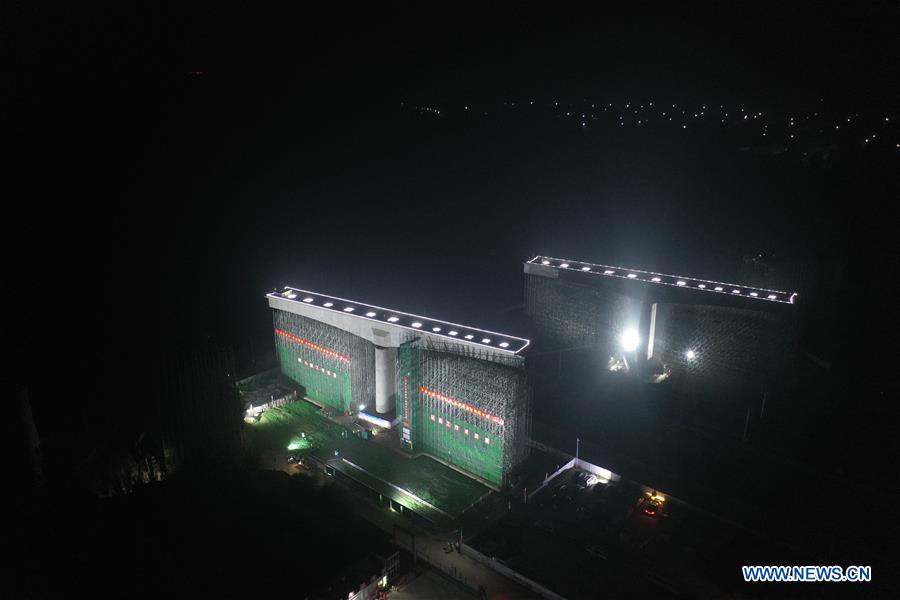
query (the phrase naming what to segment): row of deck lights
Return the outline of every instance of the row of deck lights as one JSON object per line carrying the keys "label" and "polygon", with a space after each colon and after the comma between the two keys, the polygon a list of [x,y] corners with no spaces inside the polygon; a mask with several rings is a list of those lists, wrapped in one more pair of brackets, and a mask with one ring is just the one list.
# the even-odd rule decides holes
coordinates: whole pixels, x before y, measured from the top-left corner
{"label": "row of deck lights", "polygon": [[[674,284],[680,287],[687,286],[688,282],[685,280],[676,279]],[[614,269],[605,269],[602,274],[611,276],[618,274]],[[722,286],[717,285],[712,288],[713,291],[725,293],[726,289]],[[662,278],[658,276],[653,276],[648,280],[655,283],[662,283]],[[567,269],[571,268],[570,263],[566,262],[559,263],[559,268]],[[765,299],[772,300],[778,300],[777,294],[768,294]],[[637,279],[639,276],[635,273],[627,273],[626,277],[630,279]],[[583,266],[579,269],[584,272],[592,272],[591,266]],[[704,290],[708,289],[706,284],[700,283],[696,285],[696,288]],[[734,288],[730,290],[732,294],[742,294],[741,289]],[[551,261],[546,259],[542,259],[541,263],[546,266],[551,266]],[[749,292],[749,296],[756,298],[760,297],[758,292]]]}
{"label": "row of deck lights", "polygon": [[[292,300],[297,298],[298,294],[291,290],[287,290],[282,296]],[[418,321],[414,321],[409,325],[415,329],[420,329],[424,326],[422,322]],[[487,345],[491,344],[493,340],[487,336],[480,339],[480,343]],[[453,337],[458,337],[460,332],[452,329],[446,332],[446,335]],[[307,296],[302,299],[303,303],[312,304],[315,300],[312,296]],[[391,323],[396,323],[401,319],[396,316],[389,316],[386,320]],[[465,340],[470,341],[474,340],[476,335],[469,333],[462,336]],[[502,341],[497,344],[500,348],[506,349],[510,346],[509,342]],[[343,311],[349,313],[355,312],[357,308],[350,306],[346,306]],[[369,311],[364,314],[369,318],[373,318],[377,317],[377,313],[373,311]],[[435,333],[440,333],[444,330],[439,326],[434,326],[430,330]],[[335,303],[327,301],[321,305],[326,308],[333,308]]]}

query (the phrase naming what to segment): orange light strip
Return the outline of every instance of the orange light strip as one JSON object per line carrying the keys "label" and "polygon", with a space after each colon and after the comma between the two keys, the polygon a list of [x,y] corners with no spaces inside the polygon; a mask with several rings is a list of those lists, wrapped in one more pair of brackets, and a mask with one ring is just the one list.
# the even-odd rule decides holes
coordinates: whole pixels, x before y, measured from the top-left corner
{"label": "orange light strip", "polygon": [[476,408],[468,404],[462,402],[429,389],[423,386],[419,386],[419,391],[428,396],[440,400],[485,419],[490,420],[500,425],[504,425],[504,420],[501,418]]}
{"label": "orange light strip", "polygon": [[348,363],[352,362],[350,358],[327,348],[318,345],[285,331],[276,328],[275,333],[289,340],[312,349],[329,357]]}

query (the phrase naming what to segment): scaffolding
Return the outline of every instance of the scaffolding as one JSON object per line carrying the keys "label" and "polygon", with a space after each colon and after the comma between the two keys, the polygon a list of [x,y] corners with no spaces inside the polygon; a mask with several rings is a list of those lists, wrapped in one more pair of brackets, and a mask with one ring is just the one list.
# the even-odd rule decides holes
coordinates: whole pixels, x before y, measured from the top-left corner
{"label": "scaffolding", "polygon": [[[704,298],[699,298],[697,303],[656,302],[657,309],[653,337],[653,356],[677,373],[718,385],[745,385],[750,382],[767,383],[781,374],[796,346],[796,321],[790,312],[703,304]],[[626,329],[642,327],[641,316],[643,300],[630,297],[602,285],[591,285],[526,273],[525,306],[526,314],[535,330],[534,336],[545,350],[588,349],[602,357],[601,349],[611,355],[620,351],[619,339]]]}
{"label": "scaffolding", "polygon": [[640,301],[610,290],[526,273],[525,311],[535,330],[534,335],[545,349],[579,346],[593,346],[612,347],[629,324],[636,323],[640,313]]}
{"label": "scaffolding", "polygon": [[[657,353],[666,365],[693,378],[700,378],[713,382],[739,382],[742,386],[752,379],[761,383],[775,378],[782,372],[793,352],[796,338],[795,323],[788,313],[775,313],[744,309],[678,304],[660,304],[656,343]],[[687,350],[692,353],[688,359]]]}
{"label": "scaffolding", "polygon": [[425,452],[483,480],[501,486],[505,484],[511,471],[527,457],[531,423],[531,400],[524,369],[524,358],[515,355],[503,356],[434,341],[414,340],[400,346],[398,366],[399,413],[403,419],[401,437],[404,447],[411,452]]}
{"label": "scaffolding", "polygon": [[373,344],[356,335],[300,315],[274,309],[273,316],[275,332],[276,350],[282,372],[305,388],[307,396],[340,412],[350,412],[353,408],[374,402],[375,391],[375,348]]}

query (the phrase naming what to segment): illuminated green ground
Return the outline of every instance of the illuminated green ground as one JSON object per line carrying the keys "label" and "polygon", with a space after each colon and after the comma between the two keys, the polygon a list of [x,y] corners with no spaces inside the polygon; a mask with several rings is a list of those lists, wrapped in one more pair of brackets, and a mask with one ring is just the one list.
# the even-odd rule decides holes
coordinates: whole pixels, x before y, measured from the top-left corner
{"label": "illuminated green ground", "polygon": [[[452,516],[457,516],[489,491],[487,487],[427,457],[410,459],[384,446],[363,440],[347,432],[347,438],[342,437],[343,427],[320,416],[318,408],[303,401],[263,412],[259,423],[247,426],[246,439],[250,448],[262,452],[288,452],[288,446],[292,446],[292,452],[302,455],[311,455],[323,461],[335,458],[334,449],[339,450],[340,456],[361,467],[375,477],[408,491]],[[373,479],[344,465],[342,471],[375,487]]]}

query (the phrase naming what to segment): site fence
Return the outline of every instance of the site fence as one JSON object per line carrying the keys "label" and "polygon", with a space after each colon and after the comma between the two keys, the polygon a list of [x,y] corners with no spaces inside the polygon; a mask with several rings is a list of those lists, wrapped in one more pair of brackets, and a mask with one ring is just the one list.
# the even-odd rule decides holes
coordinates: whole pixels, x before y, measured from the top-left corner
{"label": "site fence", "polygon": [[545,478],[541,485],[527,495],[527,502],[530,502],[533,496],[535,495],[551,483],[553,479],[575,465],[577,459],[573,458],[572,459],[559,468],[559,469]]}
{"label": "site fence", "polygon": [[254,409],[260,412],[270,409],[281,407],[293,402],[297,401],[298,395],[297,391],[295,390],[290,393],[282,397],[273,399],[266,403],[255,406],[251,404],[249,408]]}
{"label": "site fence", "polygon": [[461,543],[460,548],[462,554],[471,558],[483,565],[508,578],[536,594],[549,600],[565,600],[564,597],[544,587],[514,570],[491,558],[481,553],[467,544]]}
{"label": "site fence", "polygon": [[[551,474],[550,473],[536,489],[528,493],[526,501],[530,502],[533,496],[552,483],[555,478],[566,471],[572,468],[577,468],[593,474],[602,479],[608,481],[617,482],[621,480],[621,476],[594,464],[574,457]],[[548,450],[558,451],[542,444],[539,445]],[[535,447],[539,447],[537,443],[532,442]]]}
{"label": "site fence", "polygon": [[458,568],[441,560],[441,553],[434,557],[430,552],[422,550],[417,550],[417,557],[425,562],[444,576],[463,588],[466,592],[479,595],[478,583],[473,575],[468,575]]}

